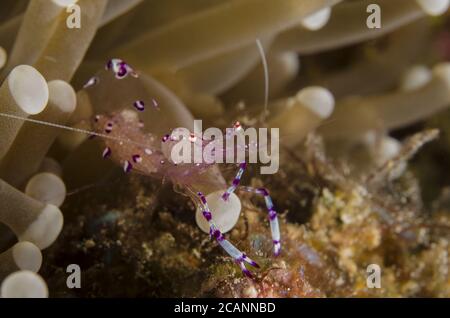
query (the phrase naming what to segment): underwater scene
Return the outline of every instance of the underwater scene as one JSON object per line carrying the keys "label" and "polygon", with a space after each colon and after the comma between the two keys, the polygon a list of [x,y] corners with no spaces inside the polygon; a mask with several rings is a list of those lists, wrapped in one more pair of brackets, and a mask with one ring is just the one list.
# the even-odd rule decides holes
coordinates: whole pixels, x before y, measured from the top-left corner
{"label": "underwater scene", "polygon": [[450,298],[450,0],[2,0],[0,4],[0,296],[4,298]]}

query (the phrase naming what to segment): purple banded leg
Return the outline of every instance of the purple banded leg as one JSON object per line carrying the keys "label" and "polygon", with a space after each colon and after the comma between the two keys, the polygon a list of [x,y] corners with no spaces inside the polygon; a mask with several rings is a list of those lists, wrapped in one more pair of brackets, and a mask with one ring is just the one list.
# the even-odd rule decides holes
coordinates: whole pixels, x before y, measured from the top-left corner
{"label": "purple banded leg", "polygon": [[244,162],[245,163],[241,163],[237,174],[232,183],[232,184],[226,191],[222,196],[222,199],[226,201],[229,197],[236,189],[238,186],[240,182],[244,171],[245,171],[246,167],[246,163]]}
{"label": "purple banded leg", "polygon": [[258,194],[263,196],[268,210],[268,216],[270,224],[272,238],[273,242],[274,250],[274,255],[277,256],[281,253],[281,237],[277,215],[277,213],[274,208],[272,200],[267,189],[263,188],[241,187],[239,188],[245,191],[253,193]]}
{"label": "purple banded leg", "polygon": [[238,265],[242,271],[244,275],[250,278],[252,277],[251,272],[246,268],[245,263],[247,263],[255,268],[259,268],[259,265],[234,246],[233,244],[226,240],[221,232],[214,223],[212,219],[212,214],[209,209],[205,196],[200,192],[197,192],[202,204],[202,213],[204,217],[208,222],[210,227],[210,236],[215,238],[218,243],[234,260]]}

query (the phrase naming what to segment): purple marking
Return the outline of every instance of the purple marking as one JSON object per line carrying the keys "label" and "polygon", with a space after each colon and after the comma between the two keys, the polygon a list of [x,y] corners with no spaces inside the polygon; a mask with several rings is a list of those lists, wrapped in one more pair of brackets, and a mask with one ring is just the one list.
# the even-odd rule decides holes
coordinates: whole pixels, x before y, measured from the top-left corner
{"label": "purple marking", "polygon": [[127,71],[127,67],[126,69],[125,65],[120,65],[118,71],[116,73],[116,78],[121,79],[125,78],[128,72]]}
{"label": "purple marking", "polygon": [[250,271],[244,267],[242,270],[243,273],[246,277],[251,278],[253,277]]}
{"label": "purple marking", "polygon": [[252,275],[250,271],[246,268],[243,260],[241,259],[243,258],[239,258],[234,261],[239,265],[239,268],[240,266],[242,272],[246,277],[251,278],[252,278]]}
{"label": "purple marking", "polygon": [[138,100],[134,102],[133,105],[137,110],[142,112],[143,111],[145,110],[145,105],[143,101],[142,100]]}
{"label": "purple marking", "polygon": [[263,188],[259,188],[258,191],[258,192],[264,196],[269,196],[269,193],[267,189]]}
{"label": "purple marking", "polygon": [[243,173],[244,172],[246,167],[246,163],[244,162],[239,165],[240,168],[236,176],[232,182],[232,184],[226,191],[222,196],[222,198],[225,202],[228,199],[232,192],[233,193],[234,192],[240,183]]}
{"label": "purple marking", "polygon": [[224,240],[224,238],[221,232],[217,229],[216,228],[213,232],[214,239],[215,237],[216,239],[216,240],[220,242]]}
{"label": "purple marking", "polygon": [[207,203],[206,198],[203,194],[204,193],[198,192],[197,194],[200,198],[203,204],[206,204]]}
{"label": "purple marking", "polygon": [[269,213],[269,220],[272,221],[276,218],[277,218],[277,214],[275,210],[270,210]]}
{"label": "purple marking", "polygon": [[238,257],[238,261],[242,262],[243,261],[247,262],[249,264],[253,267],[258,268],[260,268],[260,266],[254,261],[248,257],[247,256],[245,253],[242,253],[242,255],[239,259]]}
{"label": "purple marking", "polygon": [[112,132],[112,128],[113,124],[110,122],[109,121],[106,125],[105,130],[105,132],[109,134],[110,133]]}
{"label": "purple marking", "polygon": [[102,156],[105,160],[107,158],[111,155],[111,151],[110,147],[106,147],[103,152],[102,155]]}
{"label": "purple marking", "polygon": [[142,157],[138,154],[134,155],[132,157],[133,162],[136,163],[141,163],[142,161]]}
{"label": "purple marking", "polygon": [[132,76],[136,78],[138,77],[138,74],[124,61],[120,59],[114,58],[107,62],[106,67],[105,65],[106,70],[112,70],[115,75],[116,79],[122,79],[126,77],[130,74]]}
{"label": "purple marking", "polygon": [[207,211],[203,211],[203,215],[208,222],[212,219],[212,215],[211,212]]}
{"label": "purple marking", "polygon": [[251,266],[256,268],[260,268],[259,264],[258,264],[254,261],[253,260],[249,260],[248,262]]}
{"label": "purple marking", "polygon": [[166,142],[169,140],[170,136],[171,135],[167,134],[163,136],[162,141],[163,142],[165,143]]}
{"label": "purple marking", "polygon": [[129,173],[132,169],[132,165],[129,161],[125,161],[124,163],[124,167],[123,168],[125,173]]}

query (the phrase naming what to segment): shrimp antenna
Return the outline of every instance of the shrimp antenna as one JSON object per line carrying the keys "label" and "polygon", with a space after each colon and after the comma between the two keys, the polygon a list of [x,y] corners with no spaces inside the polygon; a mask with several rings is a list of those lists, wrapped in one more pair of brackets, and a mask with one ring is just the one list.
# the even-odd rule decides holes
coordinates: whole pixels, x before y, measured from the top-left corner
{"label": "shrimp antenna", "polygon": [[265,89],[264,98],[264,111],[266,117],[268,111],[269,91],[269,73],[267,60],[263,45],[262,44],[260,40],[261,39],[256,39],[256,43],[260,54],[264,73],[264,86],[265,84],[264,91]]}
{"label": "shrimp antenna", "polygon": [[127,143],[131,143],[136,145],[145,147],[145,145],[139,143],[132,140],[119,138],[117,137],[84,129],[76,128],[63,125],[55,123],[39,120],[6,113],[0,112],[0,117],[10,118],[11,119],[20,120],[24,121],[56,128],[84,134],[92,136],[95,136],[115,141]]}

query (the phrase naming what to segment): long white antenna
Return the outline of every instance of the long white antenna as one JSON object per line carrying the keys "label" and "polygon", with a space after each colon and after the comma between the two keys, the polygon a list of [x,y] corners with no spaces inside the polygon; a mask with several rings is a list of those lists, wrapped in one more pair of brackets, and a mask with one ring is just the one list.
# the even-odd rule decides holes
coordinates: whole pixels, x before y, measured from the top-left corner
{"label": "long white antenna", "polygon": [[268,65],[264,48],[260,40],[261,39],[256,39],[256,43],[261,57],[263,68],[264,73],[265,85],[264,89],[265,89],[264,110],[264,111],[266,115],[268,110],[269,90],[269,74]]}
{"label": "long white antenna", "polygon": [[38,120],[34,119],[6,113],[0,112],[0,116],[2,117],[34,123],[61,129],[84,134],[92,136],[97,136],[103,138],[120,142],[131,143],[143,147],[147,146],[139,143],[128,139],[124,139],[105,134],[78,128],[71,127],[59,124]]}

